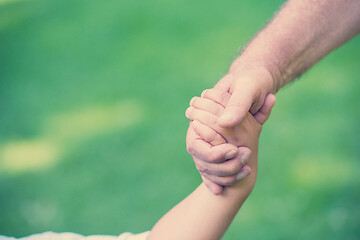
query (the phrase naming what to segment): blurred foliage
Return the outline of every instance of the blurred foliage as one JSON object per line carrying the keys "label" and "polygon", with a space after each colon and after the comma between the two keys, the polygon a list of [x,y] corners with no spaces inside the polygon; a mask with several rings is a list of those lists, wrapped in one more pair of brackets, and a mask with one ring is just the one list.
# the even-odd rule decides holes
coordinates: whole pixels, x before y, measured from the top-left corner
{"label": "blurred foliage", "polygon": [[[193,190],[200,181],[190,157],[185,150],[185,136],[188,122],[183,115],[191,97],[212,86],[227,70],[239,49],[269,20],[283,1],[215,1],[163,0],[141,1],[30,0],[26,1],[1,0],[0,8],[0,234],[18,237],[48,230],[60,232],[69,231],[85,234],[118,234],[125,231],[140,232],[148,230],[169,209]],[[278,102],[261,137],[259,180],[253,194],[242,209],[224,239],[358,239],[360,218],[360,139],[359,114],[360,39],[356,38],[330,55],[306,74],[279,92],[277,96]]]}

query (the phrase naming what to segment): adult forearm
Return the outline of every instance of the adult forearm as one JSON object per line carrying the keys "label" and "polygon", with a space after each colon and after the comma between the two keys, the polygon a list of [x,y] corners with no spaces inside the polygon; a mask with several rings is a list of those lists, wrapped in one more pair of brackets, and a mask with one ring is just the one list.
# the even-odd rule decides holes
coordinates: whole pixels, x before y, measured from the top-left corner
{"label": "adult forearm", "polygon": [[230,71],[243,71],[244,68],[254,69],[259,68],[267,69],[272,76],[273,82],[271,91],[276,92],[283,86],[303,73],[322,58],[333,50],[346,42],[355,36],[360,32],[360,0],[290,0],[286,4],[273,19],[249,44],[238,59],[231,66]]}

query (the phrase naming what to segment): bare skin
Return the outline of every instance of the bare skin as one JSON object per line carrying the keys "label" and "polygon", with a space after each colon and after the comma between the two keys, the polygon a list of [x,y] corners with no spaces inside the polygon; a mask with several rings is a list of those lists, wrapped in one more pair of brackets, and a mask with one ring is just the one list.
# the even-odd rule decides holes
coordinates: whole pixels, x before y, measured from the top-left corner
{"label": "bare skin", "polygon": [[[289,0],[267,26],[257,34],[231,66],[229,71],[213,88],[231,95],[224,103],[225,110],[218,122],[221,127],[230,128],[235,126],[242,121],[247,112],[254,114],[263,106],[264,100],[268,93],[275,93],[284,86],[299,76],[332,51],[360,33],[360,0]],[[213,151],[211,156],[216,156],[218,164],[209,170],[218,175],[221,163],[226,161],[226,154],[230,151],[231,147],[227,145],[227,148],[216,147],[217,152]],[[206,149],[198,145],[197,147],[191,145],[193,141],[188,141],[188,149],[191,148],[195,163],[199,161],[206,161]],[[215,184],[208,184],[216,195],[221,192],[220,186]],[[243,154],[240,148],[237,155],[231,158],[238,162]],[[233,172],[228,172],[227,176],[233,175]],[[204,156],[200,159],[196,156]]]}
{"label": "bare skin", "polygon": [[[233,128],[224,128],[217,124],[219,118],[213,118],[214,115],[219,116],[223,113],[227,100],[231,96],[229,93],[220,91],[216,89],[210,89],[203,92],[202,98],[194,97],[191,101],[191,105],[186,112],[186,116],[191,120],[196,120],[195,115],[202,111],[202,114],[206,116],[203,121],[194,121],[190,123],[187,136],[187,145],[201,150],[196,152],[192,148],[188,148],[189,153],[193,154],[195,164],[201,175],[206,186],[216,195],[221,194],[224,186],[229,186],[237,182],[242,180],[245,176],[240,172],[242,168],[247,162],[252,152],[247,141],[246,137],[242,136],[238,130],[242,125],[241,123]],[[265,102],[262,107],[254,116],[257,121],[264,123],[267,119],[276,98],[270,93],[266,98]],[[219,104],[214,107],[210,108],[212,100]],[[213,131],[206,130],[205,126],[210,127]],[[242,122],[245,126],[247,122]],[[226,139],[226,141],[221,141],[221,139]],[[246,114],[252,116],[249,112]],[[230,134],[234,132],[238,134]]]}
{"label": "bare skin", "polygon": [[[203,183],[186,198],[178,204],[161,218],[152,229],[148,239],[165,240],[187,239],[188,240],[216,240],[221,239],[227,229],[238,211],[251,192],[255,184],[257,175],[257,164],[258,138],[262,128],[262,125],[267,119],[275,102],[275,98],[273,95],[266,100],[265,105],[267,105],[263,112],[255,115],[247,114],[243,122],[231,130],[222,128],[215,124],[208,124],[215,122],[222,113],[224,109],[221,105],[212,101],[205,99],[197,99],[197,101],[202,103],[199,108],[191,109],[188,113],[189,118],[193,120],[195,131],[200,138],[205,138],[215,146],[230,141],[237,145],[237,136],[241,135],[248,148],[252,150],[252,154],[248,161],[248,165],[244,166],[240,169],[241,179],[246,178],[242,181],[225,189],[222,195],[213,195]],[[223,181],[223,179],[214,178],[213,181]],[[232,181],[231,176],[227,181]],[[189,132],[190,135],[195,132]],[[207,176],[205,172],[203,176]],[[226,184],[226,181],[221,183]]]}

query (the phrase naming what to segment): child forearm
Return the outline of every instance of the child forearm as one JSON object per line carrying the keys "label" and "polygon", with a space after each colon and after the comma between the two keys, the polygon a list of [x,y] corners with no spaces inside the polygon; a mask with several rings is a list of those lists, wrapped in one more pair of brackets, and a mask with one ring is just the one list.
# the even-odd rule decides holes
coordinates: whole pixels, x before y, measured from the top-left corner
{"label": "child forearm", "polygon": [[222,195],[213,195],[203,183],[186,198],[178,204],[161,218],[152,229],[149,240],[175,240],[179,239],[196,240],[216,240],[221,239],[227,229],[238,211],[250,193],[255,183],[256,177],[256,170],[254,170],[246,179],[235,185],[226,188]]}
{"label": "child forearm", "polygon": [[173,240],[180,239],[213,240],[221,238],[244,201],[245,201],[246,197],[236,196],[226,193],[217,196],[212,194],[203,183],[197,189],[181,202],[172,209],[159,220],[151,231],[149,239],[152,240],[159,240],[163,239],[166,240],[172,239]]}

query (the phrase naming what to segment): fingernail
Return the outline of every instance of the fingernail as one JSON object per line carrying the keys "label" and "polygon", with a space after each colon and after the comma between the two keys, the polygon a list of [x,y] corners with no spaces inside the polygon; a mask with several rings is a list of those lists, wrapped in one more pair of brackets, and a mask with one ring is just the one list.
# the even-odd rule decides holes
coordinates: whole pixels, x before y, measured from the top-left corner
{"label": "fingernail", "polygon": [[246,151],[246,152],[243,153],[240,159],[243,164],[246,164],[248,162],[251,152]]}
{"label": "fingernail", "polygon": [[230,122],[234,119],[233,115],[229,113],[226,113],[222,115],[219,119],[219,121],[224,122]]}
{"label": "fingernail", "polygon": [[249,175],[250,173],[251,172],[247,170],[243,170],[236,176],[236,180],[239,181],[243,179]]}
{"label": "fingernail", "polygon": [[189,114],[192,110],[192,107],[190,107],[186,110],[185,114],[187,118],[189,118]]}
{"label": "fingernail", "polygon": [[223,187],[221,187],[217,189],[213,192],[214,194],[215,195],[221,195],[222,191],[223,191]]}
{"label": "fingernail", "polygon": [[195,100],[195,97],[193,97],[190,102],[190,106],[192,106]]}
{"label": "fingernail", "polygon": [[215,195],[220,195],[222,193],[223,187],[219,185],[217,185],[213,183],[214,184],[212,184],[208,187],[211,192]]}
{"label": "fingernail", "polygon": [[225,156],[225,159],[228,160],[233,158],[237,156],[238,155],[238,151],[234,150],[229,151]]}
{"label": "fingernail", "polygon": [[204,96],[207,90],[205,90],[201,93],[201,97],[205,97]]}

